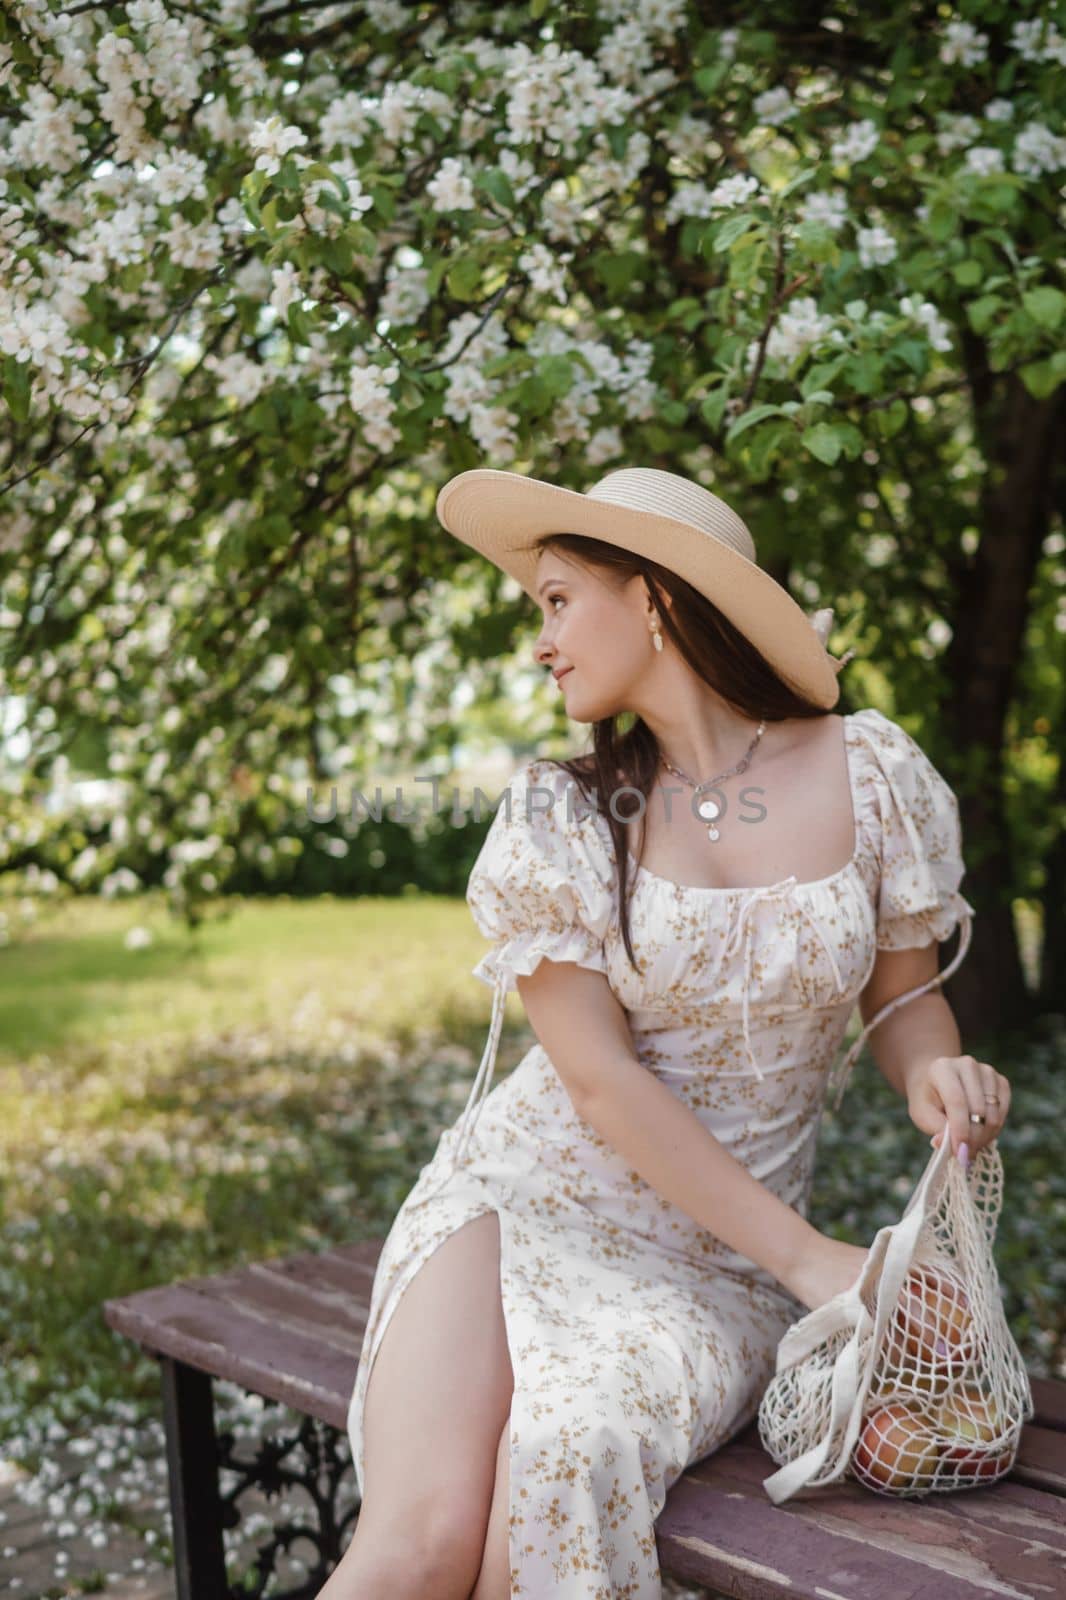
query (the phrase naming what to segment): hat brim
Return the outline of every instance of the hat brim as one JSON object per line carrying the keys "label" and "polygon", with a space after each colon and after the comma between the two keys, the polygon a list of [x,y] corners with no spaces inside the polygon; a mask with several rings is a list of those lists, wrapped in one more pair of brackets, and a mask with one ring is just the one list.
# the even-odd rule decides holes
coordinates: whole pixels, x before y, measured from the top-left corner
{"label": "hat brim", "polygon": [[830,710],[839,700],[839,684],[833,662],[802,608],[770,574],[716,538],[672,517],[589,498],[583,493],[523,474],[479,467],[459,473],[442,486],[436,501],[436,514],[445,529],[515,578],[533,602],[539,604],[535,589],[537,556],[531,546],[547,533],[575,533],[604,540],[668,566],[705,595],[745,634],[780,676],[821,707]]}

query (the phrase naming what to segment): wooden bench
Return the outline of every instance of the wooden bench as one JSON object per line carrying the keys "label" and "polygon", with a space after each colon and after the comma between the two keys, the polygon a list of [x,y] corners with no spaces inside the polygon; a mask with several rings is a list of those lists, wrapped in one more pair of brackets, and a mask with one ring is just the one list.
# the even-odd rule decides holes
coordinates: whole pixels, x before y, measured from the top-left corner
{"label": "wooden bench", "polygon": [[[908,1600],[977,1600],[977,1596],[1030,1596],[1044,1600],[1066,1594],[1066,1383],[1032,1379],[1036,1416],[1024,1430],[1016,1465],[1008,1476],[987,1487],[901,1502],[849,1482],[814,1490],[775,1507],[761,1485],[776,1466],[761,1446],[755,1421],[726,1446],[688,1469],[671,1490],[655,1528],[662,1571],[740,1600],[823,1600],[906,1596]],[[317,1472],[319,1566],[288,1600],[315,1596],[339,1557],[358,1504],[344,1520],[335,1515],[335,1490],[345,1473],[355,1500],[351,1463],[331,1448],[344,1434],[380,1239],[255,1263],[228,1272],[148,1289],[104,1303],[107,1324],[158,1357],[161,1367],[178,1600],[230,1600],[223,1556],[223,1529],[240,1521],[235,1496],[219,1487],[229,1441],[215,1438],[212,1378],[224,1379],[291,1408],[302,1418],[300,1434]],[[264,1468],[277,1488],[281,1451],[275,1447]],[[266,1581],[278,1544],[264,1549],[258,1566]],[[287,1543],[292,1529],[276,1530]]]}

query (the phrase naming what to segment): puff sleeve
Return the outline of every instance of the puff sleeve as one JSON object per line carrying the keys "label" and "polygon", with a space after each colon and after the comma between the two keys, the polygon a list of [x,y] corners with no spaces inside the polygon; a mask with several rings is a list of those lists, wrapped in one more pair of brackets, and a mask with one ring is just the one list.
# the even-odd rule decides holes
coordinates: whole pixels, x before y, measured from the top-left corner
{"label": "puff sleeve", "polygon": [[468,880],[466,898],[477,927],[495,946],[473,968],[474,975],[491,986],[502,984],[505,993],[516,989],[516,975],[531,975],[541,959],[576,962],[593,970],[606,972],[603,942],[611,920],[614,899],[609,874],[612,870],[590,820],[576,784],[565,771],[545,761],[534,761],[521,770],[508,784]]}
{"label": "puff sleeve", "polygon": [[842,1062],[834,1105],[839,1105],[850,1071],[870,1031],[893,1010],[942,983],[959,967],[969,948],[975,910],[959,889],[965,872],[958,802],[953,790],[915,740],[895,721],[872,708],[856,713],[851,720],[865,740],[869,755],[859,793],[865,824],[879,841],[880,878],[876,911],[876,949],[897,951],[945,941],[957,927],[960,932],[959,946],[949,964],[933,978],[888,1002],[870,1018]]}
{"label": "puff sleeve", "polygon": [[877,917],[877,948],[897,950],[945,940],[964,918],[975,912],[958,888],[965,872],[958,802],[951,788],[914,739],[903,728],[878,712],[868,712],[875,740],[872,780],[880,824],[881,870]]}
{"label": "puff sleeve", "polygon": [[[504,792],[468,880],[466,900],[478,928],[493,945],[472,970],[474,975],[494,988],[492,1016],[484,1054],[466,1104],[443,1184],[457,1172],[492,1081],[507,992],[517,989],[516,976],[531,975],[541,960],[570,961],[605,974],[604,940],[614,912],[613,870],[608,851],[577,785],[564,770],[547,761],[533,761],[515,775]],[[446,1130],[442,1139],[452,1141],[452,1130]]]}

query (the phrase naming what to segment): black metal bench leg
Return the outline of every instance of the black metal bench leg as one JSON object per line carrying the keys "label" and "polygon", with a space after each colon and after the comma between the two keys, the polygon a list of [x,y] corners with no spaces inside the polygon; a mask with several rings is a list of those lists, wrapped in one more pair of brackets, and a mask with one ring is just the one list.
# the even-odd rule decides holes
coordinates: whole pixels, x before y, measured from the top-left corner
{"label": "black metal bench leg", "polygon": [[218,1470],[218,1451],[214,1423],[211,1376],[174,1359],[160,1355],[177,1596],[179,1600],[228,1600]]}

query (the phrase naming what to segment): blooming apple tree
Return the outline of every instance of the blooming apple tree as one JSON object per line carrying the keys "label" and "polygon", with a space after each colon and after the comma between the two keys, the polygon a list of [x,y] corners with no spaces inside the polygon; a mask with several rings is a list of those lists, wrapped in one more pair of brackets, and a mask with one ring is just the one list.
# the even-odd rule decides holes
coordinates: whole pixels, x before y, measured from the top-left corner
{"label": "blooming apple tree", "polygon": [[[531,611],[516,587],[440,531],[432,503],[446,477],[473,464],[528,471],[581,489],[621,464],[657,464],[712,484],[746,516],[761,558],[808,607],[832,602],[860,654],[848,680],[921,708],[934,672],[951,714],[998,752],[1034,593],[1057,576],[1050,486],[1066,376],[1061,251],[1065,39],[1046,6],[976,0],[965,6],[698,5],[681,0],[607,0],[586,4],[296,3],[12,0],[0,22],[0,550],[4,691],[23,707],[27,740],[5,838],[8,861],[25,860],[43,826],[36,801],[75,752],[126,781],[130,803],[99,838],[70,840],[69,859],[89,887],[163,849],[176,905],[213,893],[240,851],[272,856],[305,783],[339,772],[373,778],[375,756],[443,753],[465,696],[498,693],[497,660]],[[1012,651],[981,651],[993,608]]]}

